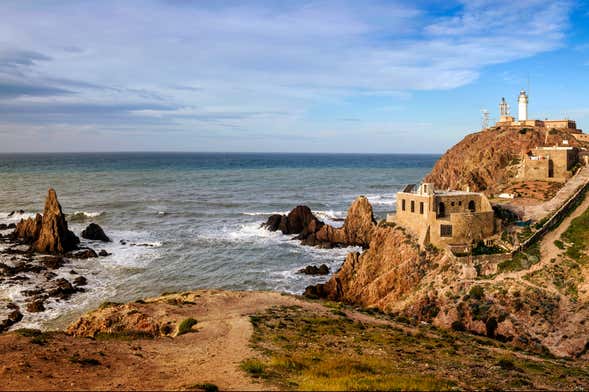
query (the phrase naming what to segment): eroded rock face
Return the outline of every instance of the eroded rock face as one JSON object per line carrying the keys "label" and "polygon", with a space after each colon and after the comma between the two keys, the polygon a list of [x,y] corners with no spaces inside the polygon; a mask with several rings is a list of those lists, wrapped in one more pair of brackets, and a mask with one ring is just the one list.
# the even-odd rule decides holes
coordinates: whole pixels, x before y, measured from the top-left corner
{"label": "eroded rock face", "polygon": [[42,226],[42,215],[36,214],[35,218],[22,219],[16,226],[14,236],[19,239],[28,244],[33,244],[38,238],[40,234]]}
{"label": "eroded rock face", "polygon": [[311,210],[305,206],[298,206],[287,215],[272,215],[263,226],[272,231],[280,230],[284,234],[299,234],[296,238],[306,245],[324,247],[328,248],[338,246],[358,246],[367,247],[369,243],[372,232],[375,226],[375,221],[373,215],[372,207],[368,201],[364,196],[360,196],[354,201],[349,209],[344,225],[340,228],[336,228],[325,224],[312,214]]}
{"label": "eroded rock face", "polygon": [[111,242],[110,238],[105,234],[103,230],[99,225],[94,223],[90,223],[86,228],[86,229],[82,231],[81,236],[86,239],[97,241],[107,242]]}
{"label": "eroded rock face", "polygon": [[93,337],[100,333],[109,334],[125,333],[128,334],[140,334],[146,336],[154,337],[170,335],[174,332],[171,324],[162,322],[142,311],[140,306],[133,304],[109,304],[103,306],[99,309],[83,316],[68,327],[67,333],[75,336],[88,337]]}

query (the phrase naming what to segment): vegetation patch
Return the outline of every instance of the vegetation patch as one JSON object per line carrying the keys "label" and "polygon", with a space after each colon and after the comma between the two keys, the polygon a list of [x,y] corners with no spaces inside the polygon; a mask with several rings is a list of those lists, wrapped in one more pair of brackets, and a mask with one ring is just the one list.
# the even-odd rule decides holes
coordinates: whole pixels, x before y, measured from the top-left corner
{"label": "vegetation patch", "polygon": [[75,354],[69,358],[69,361],[73,363],[84,365],[95,366],[97,366],[101,364],[97,359],[80,357],[79,354]]}
{"label": "vegetation patch", "polygon": [[537,242],[533,244],[525,251],[516,252],[511,259],[502,262],[498,264],[498,270],[500,273],[507,272],[523,270],[529,268],[540,261],[541,254],[540,253],[540,244],[541,243]]}
{"label": "vegetation patch", "polygon": [[571,221],[571,223],[560,238],[570,244],[566,250],[565,255],[578,262],[585,264],[588,260],[587,251],[589,244],[589,230],[586,229],[589,227],[589,208],[579,216]]}
{"label": "vegetation patch", "polygon": [[217,385],[210,383],[196,383],[198,384],[189,385],[184,388],[188,390],[193,390],[207,392],[217,392],[219,389]]}
{"label": "vegetation patch", "polygon": [[[515,389],[541,387],[551,389],[565,389],[589,382],[589,370],[579,361],[556,362],[528,353],[525,360],[514,353],[514,348],[496,340],[455,331],[438,329],[429,325],[412,326],[395,322],[393,318],[382,314],[377,323],[356,320],[352,314],[345,318],[332,314],[333,306],[321,312],[298,308],[274,307],[252,317],[254,329],[252,344],[260,355],[242,362],[241,368],[253,377],[261,378],[282,388],[292,390],[437,390],[464,389]],[[478,296],[476,288],[473,297]]]}
{"label": "vegetation patch", "polygon": [[178,327],[178,331],[177,336],[192,332],[192,327],[197,324],[196,320],[192,318],[187,318],[180,323]]}
{"label": "vegetation patch", "polygon": [[149,333],[141,331],[118,331],[116,332],[99,332],[93,337],[97,340],[118,340],[127,341],[139,339],[151,339],[154,337]]}

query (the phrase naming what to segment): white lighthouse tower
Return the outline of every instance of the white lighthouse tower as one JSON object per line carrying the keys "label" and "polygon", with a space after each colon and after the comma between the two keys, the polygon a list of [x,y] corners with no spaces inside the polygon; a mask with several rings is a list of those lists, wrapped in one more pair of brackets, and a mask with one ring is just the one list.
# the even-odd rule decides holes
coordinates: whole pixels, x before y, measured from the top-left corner
{"label": "white lighthouse tower", "polygon": [[518,98],[518,120],[521,121],[526,121],[528,118],[528,97],[525,91],[525,90],[522,89]]}

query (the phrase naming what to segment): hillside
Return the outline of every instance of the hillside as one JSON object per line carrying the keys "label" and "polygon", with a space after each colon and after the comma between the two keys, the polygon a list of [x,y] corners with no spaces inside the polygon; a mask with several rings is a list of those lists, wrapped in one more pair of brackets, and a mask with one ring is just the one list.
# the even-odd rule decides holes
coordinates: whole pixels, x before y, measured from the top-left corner
{"label": "hillside", "polygon": [[22,329],[0,335],[0,389],[15,390],[205,390],[367,390],[538,389],[571,390],[589,383],[589,373],[580,360],[563,360],[522,351],[496,341],[462,332],[450,331],[373,312],[362,311],[336,303],[316,301],[270,292],[233,292],[214,290],[201,290],[165,295],[124,304],[106,303],[71,325],[67,332],[46,332]]}
{"label": "hillside", "polygon": [[522,129],[510,127],[492,128],[479,132],[470,134],[446,152],[438,161],[429,175],[425,177],[424,181],[434,183],[439,190],[448,188],[462,190],[469,186],[471,190],[484,192],[488,195],[500,192],[508,186],[517,173],[517,168],[523,154],[538,146],[561,144],[563,140],[568,140],[570,146],[581,146],[582,144],[573,137],[568,130],[550,130],[546,140],[546,128],[531,127]]}

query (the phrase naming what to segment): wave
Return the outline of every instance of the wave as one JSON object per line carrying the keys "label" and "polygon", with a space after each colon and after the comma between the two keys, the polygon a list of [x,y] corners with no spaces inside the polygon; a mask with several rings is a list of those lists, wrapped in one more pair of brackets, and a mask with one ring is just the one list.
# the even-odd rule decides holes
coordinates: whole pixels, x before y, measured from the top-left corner
{"label": "wave", "polygon": [[280,215],[286,215],[291,211],[275,211],[271,212],[242,212],[243,215],[252,216],[261,216]]}
{"label": "wave", "polygon": [[395,206],[396,204],[396,194],[368,194],[366,196],[370,203],[374,206]]}
{"label": "wave", "polygon": [[81,211],[77,211],[73,213],[68,215],[69,220],[78,220],[78,221],[90,219],[95,218],[101,216],[105,214],[106,213],[102,211],[100,212],[91,212]]}

